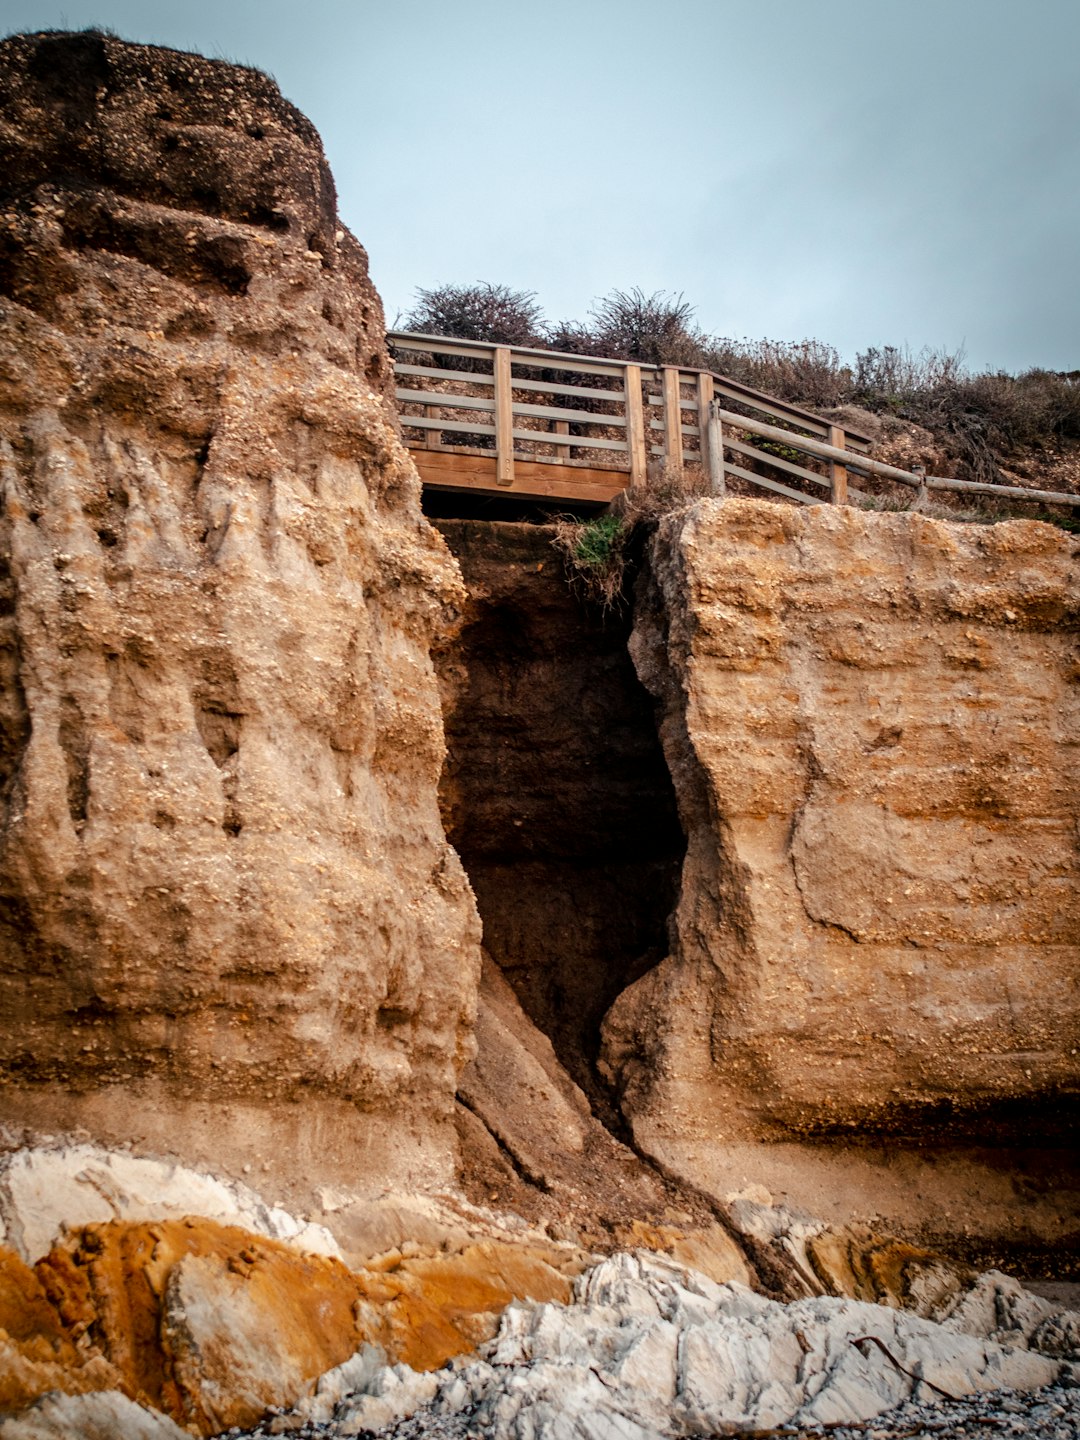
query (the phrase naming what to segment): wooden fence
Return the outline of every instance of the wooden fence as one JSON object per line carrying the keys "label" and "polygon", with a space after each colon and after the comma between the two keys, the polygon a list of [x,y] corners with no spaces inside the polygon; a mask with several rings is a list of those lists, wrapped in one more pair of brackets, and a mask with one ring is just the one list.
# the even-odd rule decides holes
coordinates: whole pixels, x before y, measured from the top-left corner
{"label": "wooden fence", "polygon": [[870,459],[868,437],[720,375],[676,366],[653,367],[628,362],[394,331],[387,335],[395,363],[397,403],[403,430],[425,484],[435,488],[510,493],[541,499],[608,501],[630,484],[641,485],[658,463],[680,473],[687,464],[701,467],[713,494],[723,495],[730,476],[773,495],[807,504],[863,498],[849,478],[867,476],[924,490],[937,488],[1072,505],[1080,504],[1080,496],[926,476]]}

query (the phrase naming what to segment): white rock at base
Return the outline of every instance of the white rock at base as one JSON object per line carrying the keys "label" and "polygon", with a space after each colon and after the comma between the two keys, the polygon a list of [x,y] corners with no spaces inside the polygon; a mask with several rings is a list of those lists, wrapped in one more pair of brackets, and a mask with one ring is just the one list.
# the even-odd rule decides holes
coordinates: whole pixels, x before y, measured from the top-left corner
{"label": "white rock at base", "polygon": [[292,1244],[305,1251],[340,1258],[340,1248],[326,1227],[303,1222],[279,1207],[270,1206],[244,1184],[219,1179],[166,1160],[144,1158],[87,1144],[25,1147],[0,1156],[0,1241],[18,1252],[31,1265],[47,1253],[64,1231],[95,1223],[176,1219],[191,1215],[212,1219]]}
{"label": "white rock at base", "polygon": [[442,1413],[469,1409],[474,1428],[512,1440],[648,1440],[718,1431],[868,1420],[910,1397],[926,1400],[1006,1387],[1027,1390],[1052,1384],[1062,1369],[1056,1360],[880,1305],[818,1296],[782,1306],[735,1284],[718,1285],[651,1252],[612,1255],[579,1278],[570,1305],[515,1303],[504,1312],[498,1333],[476,1363],[421,1376],[400,1365],[380,1371],[335,1410],[338,1435],[376,1429],[425,1406]]}
{"label": "white rock at base", "polygon": [[118,1392],[109,1391],[75,1396],[56,1393],[47,1394],[18,1416],[0,1420],[0,1440],[191,1440],[190,1435],[171,1420],[158,1412],[145,1409]]}

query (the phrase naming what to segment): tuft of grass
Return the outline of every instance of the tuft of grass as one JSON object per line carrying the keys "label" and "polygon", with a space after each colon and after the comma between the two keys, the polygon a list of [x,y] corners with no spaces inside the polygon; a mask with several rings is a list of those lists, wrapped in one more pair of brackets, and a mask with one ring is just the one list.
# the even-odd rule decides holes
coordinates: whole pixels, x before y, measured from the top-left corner
{"label": "tuft of grass", "polygon": [[553,544],[562,557],[571,582],[587,600],[597,604],[605,613],[621,608],[625,602],[628,567],[628,549],[632,528],[619,513],[609,512],[584,522],[564,518],[556,519]]}
{"label": "tuft of grass", "polygon": [[562,557],[570,580],[588,601],[597,604],[604,613],[621,609],[627,602],[631,579],[644,535],[658,523],[661,517],[710,492],[707,477],[698,467],[687,466],[680,470],[658,465],[644,485],[631,487],[618,496],[606,513],[584,522],[563,518],[556,521],[553,544]]}

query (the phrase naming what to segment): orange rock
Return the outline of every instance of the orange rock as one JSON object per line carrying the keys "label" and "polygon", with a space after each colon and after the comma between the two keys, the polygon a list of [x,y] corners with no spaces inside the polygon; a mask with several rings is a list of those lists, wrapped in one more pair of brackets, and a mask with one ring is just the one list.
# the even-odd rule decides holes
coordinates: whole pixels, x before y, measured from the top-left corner
{"label": "orange rock", "polygon": [[474,1349],[494,1334],[499,1314],[514,1299],[567,1301],[571,1282],[549,1263],[551,1257],[525,1247],[483,1242],[469,1246],[457,1255],[421,1256],[404,1260],[390,1273],[364,1273],[368,1298],[362,1312],[370,1341],[381,1345],[393,1361],[403,1361],[418,1370],[435,1369],[451,1357]]}
{"label": "orange rock", "polygon": [[122,1387],[127,1394],[209,1434],[231,1425],[249,1425],[271,1404],[289,1403],[303,1394],[309,1381],[350,1356],[365,1337],[358,1329],[353,1310],[363,1294],[360,1279],[339,1261],[302,1254],[280,1243],[207,1220],[86,1226],[40,1261],[36,1269],[49,1296],[71,1332],[85,1330],[123,1378]]}
{"label": "orange rock", "polygon": [[[309,1392],[316,1377],[344,1361],[365,1343],[381,1345],[391,1362],[403,1361],[420,1370],[435,1368],[493,1335],[499,1314],[512,1299],[567,1300],[570,1282],[553,1264],[559,1252],[486,1242],[469,1246],[459,1253],[385,1257],[381,1267],[354,1271],[335,1259],[303,1254],[281,1243],[208,1219],[85,1226],[52,1250],[33,1271],[12,1269],[12,1308],[30,1344],[59,1346],[68,1370],[58,1361],[35,1389],[33,1373],[13,1389],[17,1406],[50,1389],[116,1388],[205,1435],[255,1422],[270,1405],[290,1405]],[[77,1383],[83,1371],[72,1371],[78,1335],[102,1371],[97,1383]]]}
{"label": "orange rock", "polygon": [[59,1389],[71,1394],[115,1387],[120,1379],[113,1367],[97,1352],[77,1345],[45,1293],[35,1273],[14,1252],[0,1248],[0,1412],[21,1409],[46,1392]]}

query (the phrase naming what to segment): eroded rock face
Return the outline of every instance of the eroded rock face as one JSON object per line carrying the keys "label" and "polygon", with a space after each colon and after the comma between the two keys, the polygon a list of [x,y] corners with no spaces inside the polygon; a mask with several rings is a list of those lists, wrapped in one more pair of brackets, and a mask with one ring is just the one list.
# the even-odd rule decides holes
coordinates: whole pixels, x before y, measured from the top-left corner
{"label": "eroded rock face", "polygon": [[[1074,981],[1080,952],[1077,825],[1080,725],[1075,538],[1034,522],[971,527],[824,507],[807,512],[759,502],[702,503],[663,524],[651,550],[652,589],[639,606],[632,650],[641,677],[666,708],[662,735],[689,841],[671,956],[618,999],[606,1022],[606,1064],[619,1081],[638,1144],[684,1174],[722,1190],[750,1175],[830,1218],[917,1211],[942,1235],[1016,1207],[1013,1184],[986,1179],[995,1162],[962,1170],[963,1146],[1060,1144],[1075,1118],[1080,1015]],[[950,1216],[944,1173],[873,1175],[867,1152],[825,1142],[849,1138],[949,1147],[954,1187],[968,1187],[967,1214]],[[1045,1215],[1030,1188],[1021,1226],[1061,1239],[1076,1192],[1056,1160],[1041,1179],[1058,1191]]]}
{"label": "eroded rock face", "polygon": [[419,512],[419,483],[388,406],[382,312],[359,244],[338,224],[332,183],[316,133],[264,76],[250,70],[89,34],[12,37],[0,46],[0,375],[3,595],[0,647],[0,992],[3,1117],[137,1143],[230,1168],[272,1162],[278,1179],[364,1181],[387,1171],[447,1172],[455,1073],[466,1058],[479,957],[474,902],[440,825],[435,793],[443,752],[439,704],[428,655],[432,633],[461,594],[454,564]]}

